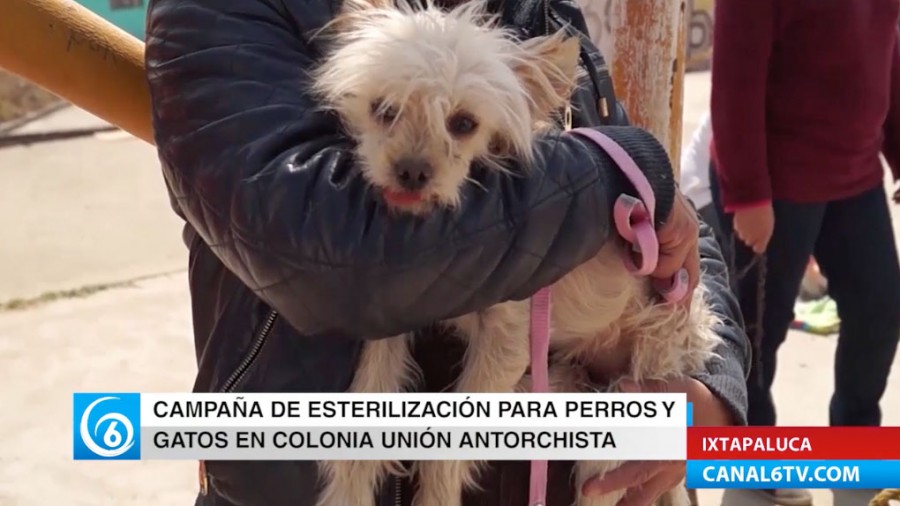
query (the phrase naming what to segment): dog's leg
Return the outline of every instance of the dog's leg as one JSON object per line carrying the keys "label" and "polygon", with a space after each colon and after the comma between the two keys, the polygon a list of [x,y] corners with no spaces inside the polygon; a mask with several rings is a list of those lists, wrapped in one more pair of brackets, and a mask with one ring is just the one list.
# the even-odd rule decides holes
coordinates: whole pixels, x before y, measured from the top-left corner
{"label": "dog's leg", "polygon": [[[587,480],[595,476],[602,476],[621,465],[621,461],[580,461],[575,463],[574,472],[576,491],[575,506],[615,506],[625,493],[616,492],[599,498],[587,498],[582,495],[582,488]],[[551,391],[556,392],[591,392],[596,391],[590,383],[590,379],[583,368],[570,364],[557,364],[551,366],[549,370]],[[520,384],[519,391],[530,391],[531,376],[526,376]]]}
{"label": "dog's leg", "polygon": [[624,462],[616,461],[580,461],[575,464],[576,506],[615,506],[624,495],[625,491],[616,491],[597,498],[591,497],[586,497],[582,495],[582,488],[589,479],[595,476],[602,476],[611,471],[621,466]]}
{"label": "dog's leg", "polygon": [[[410,335],[401,335],[396,337],[365,342],[353,383],[348,391],[356,393],[384,393],[401,392],[408,389],[414,381],[418,372],[410,351]],[[319,468],[324,484],[317,506],[375,506],[375,494],[387,475],[401,475],[405,472],[400,463],[393,461],[320,461]]]}
{"label": "dog's leg", "polygon": [[[623,330],[623,338],[631,343],[632,355],[627,378],[636,381],[651,379],[668,378],[691,374],[702,369],[708,360],[713,357],[713,350],[720,340],[713,330],[717,321],[711,313],[701,288],[695,291],[690,313],[679,306],[675,307],[648,302],[641,304],[632,304],[620,320]],[[620,466],[622,462],[608,461],[604,462],[580,462],[576,464],[578,495],[577,506],[614,506],[621,498],[625,491],[618,491],[596,499],[582,497],[580,493],[581,487],[591,476],[604,474]],[[657,506],[690,506],[691,501],[683,483],[664,494],[657,502]],[[609,387],[609,391],[618,391],[617,382]]]}
{"label": "dog's leg", "polygon": [[[463,369],[455,390],[468,393],[496,393],[513,392],[526,371],[529,363],[530,353],[528,341],[528,302],[514,302],[495,306],[476,315],[468,315],[453,322],[469,340]],[[414,504],[418,506],[460,506],[463,489],[477,489],[477,470],[484,462],[464,461],[421,461],[417,465],[419,488]]]}

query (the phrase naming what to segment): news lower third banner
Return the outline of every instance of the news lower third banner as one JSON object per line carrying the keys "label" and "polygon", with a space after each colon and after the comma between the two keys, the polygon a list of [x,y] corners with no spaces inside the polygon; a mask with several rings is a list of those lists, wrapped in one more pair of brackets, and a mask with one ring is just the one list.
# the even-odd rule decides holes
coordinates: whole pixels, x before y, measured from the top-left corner
{"label": "news lower third banner", "polygon": [[686,461],[686,479],[688,488],[749,489],[804,488],[865,489],[900,488],[900,427],[692,427],[692,409],[684,394],[232,394],[75,393],[72,434],[75,460],[527,460],[669,460]]}
{"label": "news lower third banner", "polygon": [[687,431],[690,414],[685,394],[405,394],[198,394],[74,393],[74,459],[79,460],[651,460],[685,460],[687,452]]}

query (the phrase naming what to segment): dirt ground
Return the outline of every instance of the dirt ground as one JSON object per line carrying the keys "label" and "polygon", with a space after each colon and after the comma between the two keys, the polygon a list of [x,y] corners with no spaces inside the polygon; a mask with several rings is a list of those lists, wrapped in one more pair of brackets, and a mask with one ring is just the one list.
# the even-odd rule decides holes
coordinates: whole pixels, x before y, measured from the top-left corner
{"label": "dirt ground", "polygon": [[53,103],[61,101],[58,97],[0,68],[0,124],[19,118],[31,112],[39,110]]}

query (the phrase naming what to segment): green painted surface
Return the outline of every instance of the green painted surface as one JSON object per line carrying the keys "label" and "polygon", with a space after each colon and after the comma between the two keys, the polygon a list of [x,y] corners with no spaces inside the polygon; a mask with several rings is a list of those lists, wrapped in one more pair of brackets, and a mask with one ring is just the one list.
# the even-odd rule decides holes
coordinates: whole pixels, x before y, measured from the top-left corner
{"label": "green painted surface", "polygon": [[147,4],[147,0],[75,0],[80,4],[132,35],[144,41],[145,29],[145,23]]}

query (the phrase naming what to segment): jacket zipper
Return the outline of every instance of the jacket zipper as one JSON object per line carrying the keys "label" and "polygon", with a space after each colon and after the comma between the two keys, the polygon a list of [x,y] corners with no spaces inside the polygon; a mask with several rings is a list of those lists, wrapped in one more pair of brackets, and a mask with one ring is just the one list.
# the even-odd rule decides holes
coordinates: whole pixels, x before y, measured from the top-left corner
{"label": "jacket zipper", "polygon": [[278,316],[278,312],[274,309],[269,311],[263,323],[257,332],[249,352],[225,383],[220,392],[228,393],[233,392],[257,358],[268,338]]}
{"label": "jacket zipper", "polygon": [[[252,345],[250,351],[240,364],[227,380],[221,390],[223,392],[232,392],[243,378],[258,356],[270,333],[278,316],[277,310],[271,310],[257,333]],[[394,489],[393,506],[402,506],[402,496],[401,479],[394,476],[393,481]],[[201,468],[201,473],[205,475],[205,469]]]}
{"label": "jacket zipper", "polygon": [[[261,326],[257,332],[249,352],[231,375],[220,390],[220,392],[227,393],[233,392],[245,375],[258,356],[270,333],[279,314],[274,310],[270,310]],[[205,462],[201,460],[199,463],[200,485],[200,493],[205,496],[208,492],[209,477],[205,467]]]}

